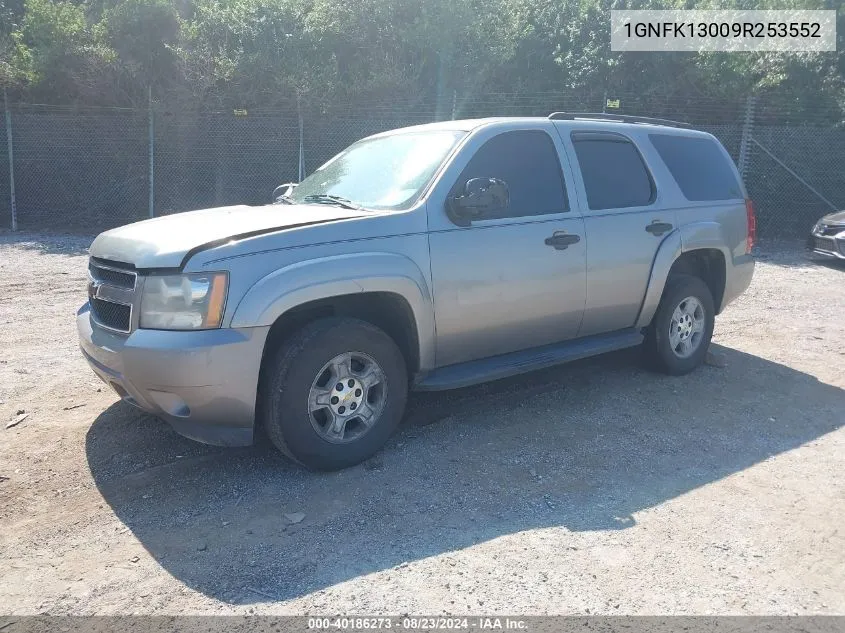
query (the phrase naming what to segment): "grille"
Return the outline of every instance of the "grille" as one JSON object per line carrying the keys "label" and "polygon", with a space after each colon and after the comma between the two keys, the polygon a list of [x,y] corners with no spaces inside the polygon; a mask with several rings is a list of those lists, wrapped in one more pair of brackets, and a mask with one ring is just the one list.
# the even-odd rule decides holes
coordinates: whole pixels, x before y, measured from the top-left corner
{"label": "grille", "polygon": [[110,267],[106,267],[92,260],[89,263],[89,273],[94,280],[100,281],[124,288],[133,289],[135,285],[136,275],[134,272],[124,272]]}
{"label": "grille", "polygon": [[132,319],[132,310],[131,306],[135,300],[135,288],[137,277],[136,271],[121,268],[128,265],[113,264],[92,258],[89,261],[89,276],[91,280],[88,289],[92,320],[103,327],[126,333],[130,332]]}
{"label": "grille", "polygon": [[835,251],[836,249],[834,240],[829,238],[822,238],[816,237],[814,241],[814,247],[816,250],[829,251]]}
{"label": "grille", "polygon": [[90,300],[92,312],[95,320],[100,324],[106,327],[124,332],[128,332],[130,328],[131,316],[131,306],[119,304],[99,299],[93,298]]}

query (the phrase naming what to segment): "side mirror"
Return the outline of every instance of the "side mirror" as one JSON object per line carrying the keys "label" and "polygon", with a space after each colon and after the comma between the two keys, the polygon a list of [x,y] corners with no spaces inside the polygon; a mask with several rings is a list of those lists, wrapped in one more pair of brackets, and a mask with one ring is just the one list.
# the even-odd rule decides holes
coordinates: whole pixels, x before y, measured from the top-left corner
{"label": "side mirror", "polygon": [[509,206],[509,193],[507,185],[504,181],[494,178],[473,178],[466,182],[462,191],[448,200],[448,209],[451,220],[460,226],[468,226],[475,220],[504,211]]}
{"label": "side mirror", "polygon": [[276,202],[279,198],[279,197],[290,194],[297,185],[299,183],[286,183],[276,187],[273,191],[272,196],[272,202]]}

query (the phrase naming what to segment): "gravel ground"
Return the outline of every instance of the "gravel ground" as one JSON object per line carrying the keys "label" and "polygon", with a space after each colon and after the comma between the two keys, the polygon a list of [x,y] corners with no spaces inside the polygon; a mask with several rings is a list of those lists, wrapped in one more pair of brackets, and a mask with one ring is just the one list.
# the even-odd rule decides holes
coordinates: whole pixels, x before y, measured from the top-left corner
{"label": "gravel ground", "polygon": [[[845,429],[845,269],[806,262],[795,244],[766,244],[751,289],[716,320],[715,348],[726,355],[727,367],[706,366],[682,379],[655,375],[642,369],[633,350],[483,386],[449,393],[413,396],[404,426],[380,455],[363,465],[335,474],[312,474],[291,465],[267,448],[218,449],[179,438],[167,425],[118,402],[86,366],[77,349],[73,314],[84,298],[87,238],[0,233],[0,613],[103,614],[331,613],[586,614],[845,614]],[[4,428],[21,410],[30,415],[14,427]]]}

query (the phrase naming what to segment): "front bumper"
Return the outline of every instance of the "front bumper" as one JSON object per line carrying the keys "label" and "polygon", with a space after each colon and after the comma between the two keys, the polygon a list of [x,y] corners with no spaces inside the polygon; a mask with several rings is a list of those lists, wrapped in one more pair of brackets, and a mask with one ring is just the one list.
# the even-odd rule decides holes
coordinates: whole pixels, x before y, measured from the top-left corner
{"label": "front bumper", "polygon": [[810,253],[815,256],[845,260],[845,228],[839,235],[824,235],[815,231],[811,232],[807,242],[807,248]]}
{"label": "front bumper", "polygon": [[136,330],[127,336],[110,332],[92,323],[89,304],[85,304],[77,313],[77,325],[82,353],[95,373],[127,402],[166,420],[180,434],[205,443],[229,446],[250,445],[253,440],[257,386],[263,350],[269,327],[190,331]]}

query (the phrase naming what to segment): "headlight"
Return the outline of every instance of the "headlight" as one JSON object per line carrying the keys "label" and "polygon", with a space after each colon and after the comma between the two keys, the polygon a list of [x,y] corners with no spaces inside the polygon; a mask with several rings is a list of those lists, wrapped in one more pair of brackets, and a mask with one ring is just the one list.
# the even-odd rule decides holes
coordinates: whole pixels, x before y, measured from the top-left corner
{"label": "headlight", "polygon": [[141,302],[139,327],[151,329],[186,330],[217,328],[221,325],[228,284],[228,276],[226,272],[214,273],[185,274],[145,277]]}

